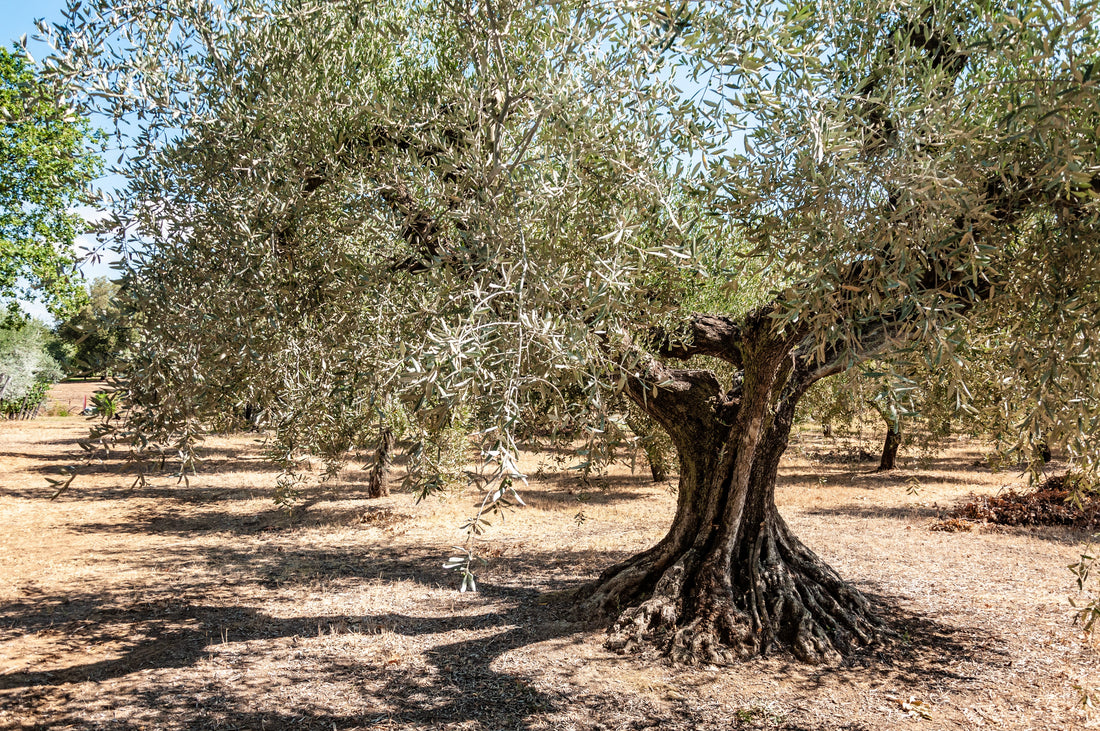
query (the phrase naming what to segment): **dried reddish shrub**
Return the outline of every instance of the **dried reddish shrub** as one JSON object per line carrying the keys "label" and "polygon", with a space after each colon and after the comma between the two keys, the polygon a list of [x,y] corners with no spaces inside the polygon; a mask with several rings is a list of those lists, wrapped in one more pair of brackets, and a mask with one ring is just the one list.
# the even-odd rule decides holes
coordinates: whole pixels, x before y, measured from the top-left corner
{"label": "dried reddish shrub", "polygon": [[[1015,526],[1040,525],[1064,525],[1082,527],[1096,526],[1100,521],[1100,500],[1095,495],[1084,493],[1074,496],[1075,478],[1059,475],[1050,478],[1033,491],[1019,492],[1012,490],[993,496],[985,496],[974,499],[955,508],[948,515],[950,519]],[[949,528],[932,526],[936,530],[954,530]]]}

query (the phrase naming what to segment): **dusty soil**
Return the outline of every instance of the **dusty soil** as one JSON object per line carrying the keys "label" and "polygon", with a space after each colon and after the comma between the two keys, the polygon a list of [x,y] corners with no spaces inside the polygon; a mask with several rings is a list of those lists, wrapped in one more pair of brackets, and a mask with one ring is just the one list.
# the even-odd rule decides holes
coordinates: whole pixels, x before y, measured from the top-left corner
{"label": "dusty soil", "polygon": [[92,403],[91,396],[98,390],[108,388],[106,382],[94,380],[75,380],[57,384],[52,387],[43,406],[42,413],[53,416],[64,415],[79,415],[83,408]]}
{"label": "dusty soil", "polygon": [[1076,588],[1066,566],[1079,556],[1084,535],[1069,528],[1002,528],[952,534],[927,530],[942,510],[969,496],[1022,486],[1019,476],[980,468],[981,444],[960,441],[936,459],[885,475],[873,473],[874,463],[830,458],[837,446],[803,435],[789,453],[779,493],[780,508],[799,536],[878,602],[896,637],[832,667],[806,667],[776,655],[730,668],[672,666],[657,656],[619,656],[604,649],[601,630],[570,622],[559,593],[592,578],[605,566],[660,539],[672,513],[670,486],[652,484],[646,470],[613,469],[599,485],[585,488],[544,454],[528,459],[527,506],[492,527],[480,548],[492,559],[479,573],[479,593],[457,593],[457,576],[441,567],[476,499],[472,491],[416,504],[408,494],[366,501],[364,472],[351,469],[327,499],[314,490],[306,510],[287,516],[269,498],[274,475],[263,463],[255,435],[211,439],[202,472],[184,485],[165,472],[135,491],[111,460],[92,463],[67,494],[51,503],[45,477],[78,460],[87,422],[77,416],[0,425],[0,728],[209,729],[739,729],[1072,729],[1094,725],[1080,701],[1100,689],[1100,655],[1074,631],[1068,600]]}

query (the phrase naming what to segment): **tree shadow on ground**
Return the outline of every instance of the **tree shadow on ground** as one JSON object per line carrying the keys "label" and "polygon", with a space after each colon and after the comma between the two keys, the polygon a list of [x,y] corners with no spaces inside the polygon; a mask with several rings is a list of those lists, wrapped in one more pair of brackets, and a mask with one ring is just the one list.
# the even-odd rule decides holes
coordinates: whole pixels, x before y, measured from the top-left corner
{"label": "tree shadow on ground", "polygon": [[[907,522],[949,518],[953,506],[927,506],[923,505],[901,506],[854,505],[849,504],[826,508],[810,508],[803,511],[807,516],[828,517],[839,517],[865,519],[889,519]],[[1089,541],[1095,530],[1071,526],[1055,525],[1013,526],[988,523],[972,523],[972,531],[951,531],[962,536],[970,534],[993,533],[1026,536],[1064,545],[1073,546],[1081,546]]]}
{"label": "tree shadow on ground", "polygon": [[[357,705],[380,707],[389,723],[436,724],[477,719],[494,727],[516,727],[528,716],[551,707],[553,702],[516,676],[494,670],[491,663],[505,652],[527,644],[579,631],[579,625],[559,621],[551,610],[532,601],[532,608],[514,607],[502,613],[429,619],[398,614],[359,617],[353,625],[343,616],[274,618],[252,608],[185,605],[174,608],[168,617],[142,620],[143,639],[124,650],[120,657],[51,671],[15,673],[0,676],[0,690],[39,689],[93,681],[99,683],[148,669],[161,670],[194,666],[214,648],[243,640],[271,645],[274,641],[288,647],[320,628],[346,627],[353,632],[360,626],[379,626],[406,637],[452,633],[460,636],[476,631],[501,630],[487,637],[435,646],[426,653],[432,672],[381,665],[372,661],[329,660],[310,668],[303,682],[350,680],[367,690]],[[215,714],[231,728],[257,728],[262,723],[275,727],[334,727],[369,723],[371,712],[349,716],[296,712],[291,708],[264,712],[246,711],[230,694]],[[143,702],[150,709],[163,710],[162,693],[145,691]],[[171,727],[208,728],[210,719],[199,718]],[[55,723],[70,723],[78,719],[53,717]]]}
{"label": "tree shadow on ground", "polygon": [[[80,451],[60,451],[30,455],[24,452],[0,452],[0,457],[15,459],[26,459],[32,456],[39,465],[32,467],[25,467],[21,470],[30,474],[55,474],[59,466],[78,465],[79,472],[89,474],[101,474],[116,473],[133,478],[137,473],[133,465],[125,462],[126,454],[124,447],[106,454],[101,448],[91,454]],[[269,473],[278,472],[282,469],[268,460],[234,456],[217,459],[206,458],[198,463],[196,474],[241,473]],[[164,460],[163,467],[160,459],[151,456],[142,466],[149,475],[163,476],[178,474],[175,459]],[[74,440],[65,444],[79,448]]]}
{"label": "tree shadow on ground", "polygon": [[[217,477],[217,472],[201,472],[185,481],[172,472],[147,473],[147,484],[135,485],[136,473],[119,466],[117,462],[97,466],[92,472],[117,474],[120,480],[114,485],[87,486],[81,480],[82,475],[91,474],[86,467],[69,459],[68,463],[77,467],[78,475],[73,485],[56,499],[56,504],[102,500],[112,501],[153,500],[160,508],[144,507],[118,524],[88,523],[73,528],[80,532],[176,533],[181,535],[196,532],[223,531],[244,534],[296,525],[344,525],[353,523],[376,508],[393,509],[386,499],[371,499],[366,481],[345,480],[319,483],[302,489],[299,503],[288,509],[276,506],[273,500],[275,482],[238,472],[233,473],[234,481],[203,485],[203,478]],[[56,489],[43,478],[40,484],[8,486],[0,485],[0,496],[43,501]],[[257,500],[263,499],[270,507],[252,516],[244,517],[221,512],[234,503]],[[210,506],[210,511],[182,519],[176,515],[176,508],[181,506],[193,510],[198,506]],[[341,501],[362,501],[371,500],[372,506],[326,507]],[[67,474],[56,467],[36,471],[52,477]],[[326,505],[324,509],[313,511],[316,505]],[[393,495],[404,494],[395,489]]]}
{"label": "tree shadow on ground", "polygon": [[[604,688],[560,691],[546,682],[539,666],[499,663],[506,653],[550,640],[586,641],[588,626],[569,619],[569,597],[547,588],[576,589],[582,580],[575,574],[555,586],[549,577],[558,562],[576,567],[577,558],[535,553],[519,558],[509,583],[487,584],[476,600],[449,614],[429,602],[422,616],[407,611],[277,617],[255,591],[253,603],[218,602],[208,582],[141,592],[142,600],[119,593],[37,596],[0,608],[0,639],[44,632],[74,644],[110,648],[112,657],[56,668],[29,669],[0,675],[0,705],[14,701],[49,713],[45,726],[143,728],[149,725],[178,729],[235,728],[545,728],[548,719],[561,713],[592,720],[591,729],[605,721],[618,728],[739,729],[738,722],[693,705],[689,696],[664,704],[620,696]],[[1007,657],[997,640],[976,629],[948,625],[900,607],[895,599],[871,593],[889,630],[883,643],[858,651],[833,667],[809,668],[781,656],[721,672],[783,672],[810,690],[827,683],[856,684],[870,673],[911,688],[929,688],[946,680],[973,681],[957,669],[960,658],[980,666],[1003,665]],[[249,570],[259,577],[286,564],[313,562],[328,577],[417,581],[438,586],[442,570],[424,553],[375,550],[370,564],[332,551],[285,553],[269,559],[244,550],[206,556],[233,571]],[[264,659],[283,668],[279,683],[340,690],[345,699],[336,708],[296,705],[291,699],[267,696],[260,704],[243,684],[210,680],[224,652],[245,660]],[[344,634],[371,637],[383,633],[420,642],[419,663],[313,647],[302,658],[302,647],[312,638]],[[93,688],[108,694],[113,707],[132,707],[131,719],[101,725],[82,717],[78,706],[57,701]],[[615,667],[664,665],[660,658],[605,655],[600,660],[612,674]],[[273,585],[272,601],[292,583],[312,580],[304,577]],[[620,726],[625,706],[637,713],[636,725]],[[607,564],[620,556],[600,554],[591,558]],[[187,561],[186,551],[168,557],[170,561]],[[786,729],[815,729],[788,723]],[[168,685],[157,678],[175,677]]]}
{"label": "tree shadow on ground", "polygon": [[[803,484],[809,484],[825,488],[838,487],[861,489],[869,491],[910,484],[914,479],[919,480],[923,478],[931,483],[954,484],[968,484],[974,482],[965,478],[936,475],[930,476],[919,471],[861,472],[838,469],[826,472],[807,472],[784,470],[780,473],[777,483],[779,487]],[[821,482],[822,478],[826,479],[825,483]]]}
{"label": "tree shadow on ground", "polygon": [[[531,587],[506,585],[484,586],[477,605],[447,617],[434,606],[435,616],[388,613],[277,617],[255,606],[203,603],[200,597],[212,587],[203,583],[142,592],[143,602],[121,594],[33,596],[0,608],[1,640],[45,632],[69,645],[106,647],[114,657],[63,667],[0,674],[0,702],[54,698],[77,685],[90,682],[105,688],[135,673],[188,669],[209,661],[212,653],[244,642],[244,652],[288,657],[302,639],[337,633],[371,635],[383,632],[404,637],[453,636],[457,641],[431,645],[422,653],[429,669],[372,658],[337,657],[323,652],[290,672],[292,682],[353,684],[361,695],[352,705],[362,710],[352,715],[284,706],[258,712],[228,687],[212,697],[197,677],[184,691],[184,716],[163,716],[163,726],[175,728],[321,728],[369,726],[381,719],[400,726],[437,726],[477,719],[494,727],[522,728],[528,717],[554,707],[556,701],[530,686],[521,676],[493,669],[493,661],[514,648],[583,631],[582,625],[561,618],[570,606]],[[437,585],[443,571],[425,555],[390,554],[352,571],[355,562],[331,552],[296,557],[288,552],[279,558],[294,566],[311,560],[331,578],[337,575],[419,581]],[[145,682],[131,698],[115,690],[111,703],[137,705],[145,712],[162,715],[178,702],[181,688],[152,687]],[[260,574],[279,567],[244,551],[205,557],[231,569],[246,566]],[[71,714],[52,702],[48,725],[85,726],[79,714]],[[546,568],[549,557],[531,557],[531,564]],[[137,721],[108,727],[129,728],[146,727]],[[186,561],[186,555],[175,555],[173,561]]]}
{"label": "tree shadow on ground", "polygon": [[888,506],[869,504],[847,504],[831,507],[806,508],[802,511],[805,515],[823,517],[845,517],[865,519],[871,519],[882,518],[903,521],[926,520],[941,517],[944,512],[942,508],[922,505]]}
{"label": "tree shadow on ground", "polygon": [[[266,499],[267,507],[258,510],[249,505],[247,514],[226,512],[235,503],[256,500],[256,494],[231,490],[204,489],[173,496],[178,504],[187,505],[187,513],[180,515],[169,502],[136,510],[123,521],[111,522],[86,522],[70,526],[71,532],[99,534],[133,534],[195,536],[218,533],[240,536],[268,533],[273,535],[313,527],[357,526],[383,528],[392,526],[410,517],[391,502],[362,505],[341,505],[336,502],[366,500],[365,494],[331,496],[331,502],[320,496],[312,497],[286,510]],[[206,509],[196,508],[199,504],[209,505]],[[150,497],[145,491],[137,497]]]}
{"label": "tree shadow on ground", "polygon": [[[979,470],[985,472],[992,472],[985,459],[987,453],[979,450],[967,450],[949,456],[945,455],[924,457],[911,454],[900,454],[899,459],[902,463],[901,472],[910,472],[933,471],[937,472],[972,471]],[[791,446],[786,453],[790,456],[797,456],[813,463],[836,468],[873,468],[880,458],[880,454],[862,453],[851,454],[845,450],[825,452],[799,444],[792,439]]]}
{"label": "tree shadow on ground", "polygon": [[521,489],[520,494],[530,506],[545,510],[575,510],[589,506],[608,506],[652,498],[650,493],[626,489],[617,489],[610,487],[605,489],[577,490],[543,490],[528,496]]}
{"label": "tree shadow on ground", "polygon": [[[411,505],[402,503],[408,494],[395,488],[389,498],[371,498],[364,483],[323,483],[304,490],[298,503],[289,509],[277,506],[270,498],[271,490],[266,486],[238,486],[147,485],[143,487],[100,488],[84,492],[78,484],[60,498],[59,503],[98,499],[153,499],[155,504],[142,506],[121,520],[113,522],[85,522],[69,526],[69,530],[78,533],[108,533],[192,536],[215,533],[225,533],[239,536],[272,533],[311,527],[356,526],[386,528],[410,517]],[[595,487],[589,490],[543,489],[522,495],[532,507],[543,510],[576,511],[588,506],[601,506],[646,499],[653,495],[640,490]],[[44,483],[41,487],[26,489],[0,489],[0,494],[39,500],[47,497],[52,487]],[[617,478],[612,482],[617,486],[624,482],[651,485],[649,478]],[[258,510],[255,505],[233,506],[265,498],[266,506]],[[470,497],[471,506],[479,506],[483,496],[479,493]]]}
{"label": "tree shadow on ground", "polygon": [[[286,600],[282,592],[316,588],[330,591],[409,582],[430,589],[457,587],[459,574],[441,566],[449,551],[439,546],[390,548],[357,541],[345,546],[315,547],[295,543],[255,545],[220,542],[213,545],[180,544],[160,547],[154,556],[106,546],[87,556],[92,561],[123,565],[144,564],[143,571],[152,576],[170,566],[173,575],[129,592],[111,591],[47,597],[33,589],[23,592],[25,598],[0,606],[0,638],[11,633],[38,631],[64,621],[88,622],[129,612],[132,604],[158,611],[202,596],[225,591],[269,601]],[[478,565],[479,597],[493,601],[519,595],[566,590],[579,584],[578,567],[594,570],[626,558],[628,552],[562,549],[543,551],[528,548],[505,557],[493,556],[486,545],[485,563]],[[141,596],[136,603],[131,594]]]}

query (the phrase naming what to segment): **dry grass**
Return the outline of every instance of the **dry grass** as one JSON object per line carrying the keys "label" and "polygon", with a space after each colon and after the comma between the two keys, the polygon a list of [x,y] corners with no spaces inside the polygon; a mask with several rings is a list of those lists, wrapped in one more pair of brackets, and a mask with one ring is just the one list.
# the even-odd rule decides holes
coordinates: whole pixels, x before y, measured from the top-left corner
{"label": "dry grass", "polygon": [[57,384],[51,389],[43,406],[42,413],[52,416],[79,416],[83,408],[91,404],[91,396],[96,390],[109,388],[104,381],[95,381],[77,380]]}
{"label": "dry grass", "polygon": [[[77,417],[0,424],[0,678],[0,728],[206,729],[210,728],[409,729],[895,729],[1069,729],[1090,725],[1079,705],[1083,689],[1100,688],[1099,657],[1069,625],[1073,578],[1065,568],[1078,554],[1082,535],[1066,528],[978,530],[970,533],[930,532],[937,514],[964,497],[1019,485],[1015,477],[976,467],[981,445],[961,442],[927,464],[884,475],[872,473],[874,464],[822,460],[814,456],[833,448],[803,435],[785,463],[779,497],[782,511],[797,533],[847,577],[876,598],[898,637],[885,645],[828,668],[803,667],[779,655],[732,668],[674,667],[659,658],[615,655],[602,648],[600,631],[572,623],[554,591],[575,587],[612,562],[659,540],[670,518],[674,498],[664,486],[617,468],[599,486],[583,489],[572,475],[547,471],[523,493],[530,505],[493,528],[483,545],[492,562],[479,573],[480,593],[458,594],[455,577],[441,567],[462,518],[473,510],[472,493],[415,505],[409,495],[366,501],[362,473],[351,470],[337,495],[288,518],[269,499],[273,475],[258,458],[259,446],[247,435],[210,440],[205,470],[186,487],[165,474],[134,493],[110,463],[95,464],[59,501],[47,502],[46,474],[77,459],[86,423]],[[525,465],[533,475],[543,455]]]}

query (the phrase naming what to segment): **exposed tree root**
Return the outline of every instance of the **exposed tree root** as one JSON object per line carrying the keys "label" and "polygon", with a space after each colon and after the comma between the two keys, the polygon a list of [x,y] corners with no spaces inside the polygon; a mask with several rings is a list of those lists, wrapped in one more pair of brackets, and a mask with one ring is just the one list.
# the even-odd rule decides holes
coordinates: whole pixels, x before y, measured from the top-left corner
{"label": "exposed tree root", "polygon": [[[652,646],[679,663],[729,664],[777,650],[785,650],[806,663],[834,662],[843,655],[877,640],[882,625],[864,596],[846,583],[829,567],[789,535],[777,538],[786,532],[781,523],[766,531],[765,550],[756,551],[755,561],[743,562],[725,577],[713,569],[717,562],[700,560],[694,549],[689,549],[663,571],[644,600],[621,611],[610,630],[607,646],[624,653]],[[636,566],[607,579],[618,588],[618,597],[632,594],[624,586],[630,577],[642,576]],[[592,597],[601,595],[599,587]]]}

